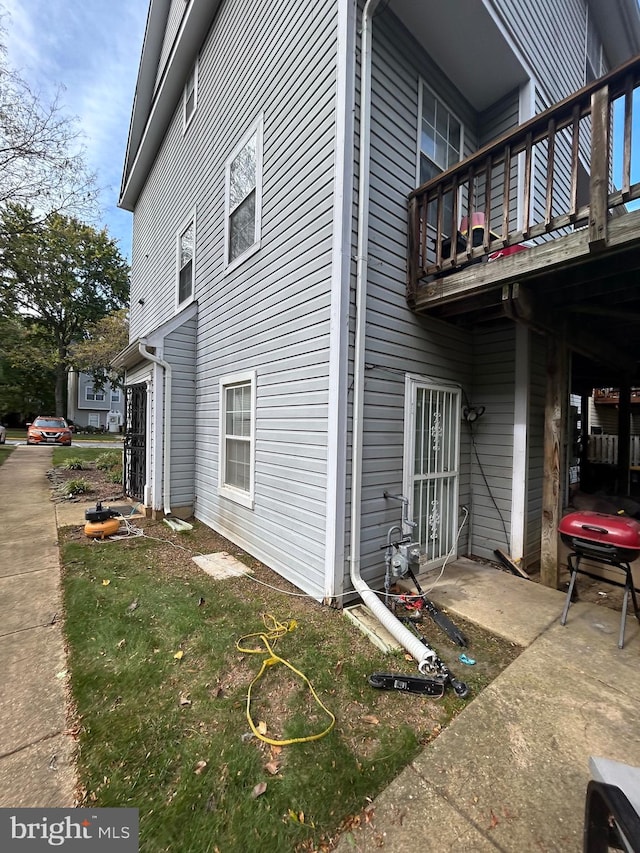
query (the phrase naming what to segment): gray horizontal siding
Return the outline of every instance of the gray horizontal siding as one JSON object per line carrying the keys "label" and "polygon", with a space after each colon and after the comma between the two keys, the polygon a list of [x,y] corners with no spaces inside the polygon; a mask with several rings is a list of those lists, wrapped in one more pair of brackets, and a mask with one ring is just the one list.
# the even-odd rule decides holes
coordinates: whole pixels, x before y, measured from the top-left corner
{"label": "gray horizontal siding", "polygon": [[[470,343],[467,334],[452,326],[414,315],[406,305],[407,197],[416,184],[419,78],[423,79],[465,123],[465,151],[476,148],[476,114],[388,9],[376,16],[373,28],[370,201],[367,324],[363,454],[361,564],[364,577],[371,583],[379,585],[385,572],[381,549],[385,542],[388,528],[401,520],[400,504],[384,499],[384,490],[399,495],[403,487],[405,376],[409,372],[437,382],[470,384]],[[468,475],[463,470],[460,481],[461,503],[468,498]]]}
{"label": "gray horizontal siding", "polygon": [[163,42],[158,67],[154,89],[157,87],[161,79],[181,23],[188,6],[185,0],[171,0]]}
{"label": "gray horizontal siding", "polygon": [[[180,103],[135,211],[132,335],[144,335],[171,317],[175,309],[176,231],[196,208],[195,294],[199,316],[196,359],[195,515],[317,598],[324,594],[328,393],[336,63],[336,5],[330,0],[315,4],[313,16],[301,0],[286,0],[276,10],[265,0],[248,5],[237,0],[225,2],[199,54],[198,109],[184,135]],[[224,204],[225,160],[259,113],[263,113],[264,153],[261,249],[230,273],[224,269]],[[244,370],[256,370],[255,508],[244,507],[218,496],[219,378]]]}
{"label": "gray horizontal siding", "polygon": [[[508,551],[507,537],[510,537],[513,463],[513,439],[515,372],[515,331],[512,325],[474,333],[474,371],[472,404],[485,407],[485,414],[472,426],[477,453],[471,448],[471,490],[472,540],[469,548],[473,554],[486,559],[494,559],[494,549],[499,548]],[[463,429],[469,432],[469,426],[464,424]]]}
{"label": "gray horizontal siding", "polygon": [[542,83],[548,107],[584,86],[586,22],[585,0],[540,0],[533,6],[520,0],[491,0],[491,4],[498,10],[503,22],[536,75],[537,80]]}
{"label": "gray horizontal siding", "polygon": [[171,412],[171,493],[170,500],[172,508],[186,508],[193,509],[195,497],[195,411],[196,403],[195,366],[197,321],[195,316],[166,337],[164,344],[164,358],[172,366]]}

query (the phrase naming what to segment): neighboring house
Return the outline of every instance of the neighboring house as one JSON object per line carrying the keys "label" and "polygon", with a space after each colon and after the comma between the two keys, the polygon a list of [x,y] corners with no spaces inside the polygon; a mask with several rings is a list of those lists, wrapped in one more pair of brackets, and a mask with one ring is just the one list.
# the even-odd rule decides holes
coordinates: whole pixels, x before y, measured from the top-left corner
{"label": "neighboring house", "polygon": [[119,388],[114,387],[108,382],[102,387],[98,388],[94,386],[93,378],[88,374],[71,370],[68,374],[67,395],[67,417],[79,429],[89,427],[106,431],[117,432],[124,422],[124,392]]}
{"label": "neighboring house", "polygon": [[[590,93],[536,125],[519,126],[640,52],[640,14],[636,0],[473,0],[390,0],[386,2],[227,0],[151,0],[134,104],[119,205],[134,213],[129,347],[115,360],[127,373],[126,481],[128,492],[157,511],[192,514],[318,599],[340,600],[360,572],[370,585],[382,584],[387,530],[400,522],[404,494],[428,566],[439,567],[449,553],[492,559],[498,547],[526,566],[542,561],[544,580],[553,584],[558,561],[555,528],[568,476],[564,449],[568,383],[584,385],[594,359],[617,372],[621,361],[604,349],[613,327],[591,333],[608,270],[604,263],[614,244],[620,276],[637,274],[638,228],[621,231],[627,212],[607,223],[608,148],[597,142],[610,123],[598,120],[609,91],[594,83],[596,111],[590,119]],[[481,254],[526,240],[532,249],[490,264],[463,265]],[[574,307],[586,293],[592,301],[579,306],[584,335],[573,334]],[[465,219],[477,225],[481,247],[467,246]],[[623,175],[618,204],[640,195]],[[631,92],[638,86],[640,62],[623,77]],[[579,139],[569,139],[574,114],[583,131]],[[525,278],[542,304],[526,301]],[[458,163],[481,149],[471,168]],[[496,149],[483,148],[507,133]]]}

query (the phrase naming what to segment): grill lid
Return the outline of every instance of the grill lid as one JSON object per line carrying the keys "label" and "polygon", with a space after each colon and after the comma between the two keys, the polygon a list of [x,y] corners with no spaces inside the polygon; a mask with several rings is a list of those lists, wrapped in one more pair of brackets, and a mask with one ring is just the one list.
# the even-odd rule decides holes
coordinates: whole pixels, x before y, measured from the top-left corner
{"label": "grill lid", "polygon": [[624,516],[611,515],[589,511],[572,513],[562,518],[558,528],[560,533],[569,536],[587,541],[609,545],[622,549],[640,550],[640,521]]}

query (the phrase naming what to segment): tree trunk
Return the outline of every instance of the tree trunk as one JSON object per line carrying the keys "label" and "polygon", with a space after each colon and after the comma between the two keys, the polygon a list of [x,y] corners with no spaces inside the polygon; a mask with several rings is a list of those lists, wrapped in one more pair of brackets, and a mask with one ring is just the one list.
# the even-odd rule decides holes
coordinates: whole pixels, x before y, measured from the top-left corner
{"label": "tree trunk", "polygon": [[55,415],[61,417],[65,417],[66,413],[66,397],[67,377],[66,362],[61,360],[56,366],[55,372],[56,376],[55,393]]}

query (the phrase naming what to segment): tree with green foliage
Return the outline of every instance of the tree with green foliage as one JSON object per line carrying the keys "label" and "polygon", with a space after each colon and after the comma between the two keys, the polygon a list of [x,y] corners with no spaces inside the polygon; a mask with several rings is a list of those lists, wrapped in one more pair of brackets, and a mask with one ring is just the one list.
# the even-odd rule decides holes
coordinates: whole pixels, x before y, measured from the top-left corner
{"label": "tree with green foliage", "polygon": [[32,209],[11,203],[0,214],[0,314],[6,318],[18,318],[43,348],[51,353],[55,379],[55,409],[57,415],[65,415],[67,371],[73,364],[72,347],[87,336],[87,330],[102,318],[127,305],[129,292],[129,269],[116,244],[105,229],[97,230],[75,218],[55,213],[40,221]]}
{"label": "tree with green foliage", "polygon": [[80,372],[88,373],[92,376],[94,388],[101,388],[109,381],[114,387],[122,384],[122,375],[110,365],[117,354],[126,347],[129,341],[129,332],[128,311],[125,307],[107,315],[99,320],[86,330],[86,337],[72,346],[72,356],[74,368]]}
{"label": "tree with green foliage", "polygon": [[54,360],[52,351],[39,337],[37,329],[29,327],[19,317],[13,318],[0,317],[0,413],[5,415],[11,413],[16,421],[21,422],[41,412],[54,411],[55,372],[53,368]]}

